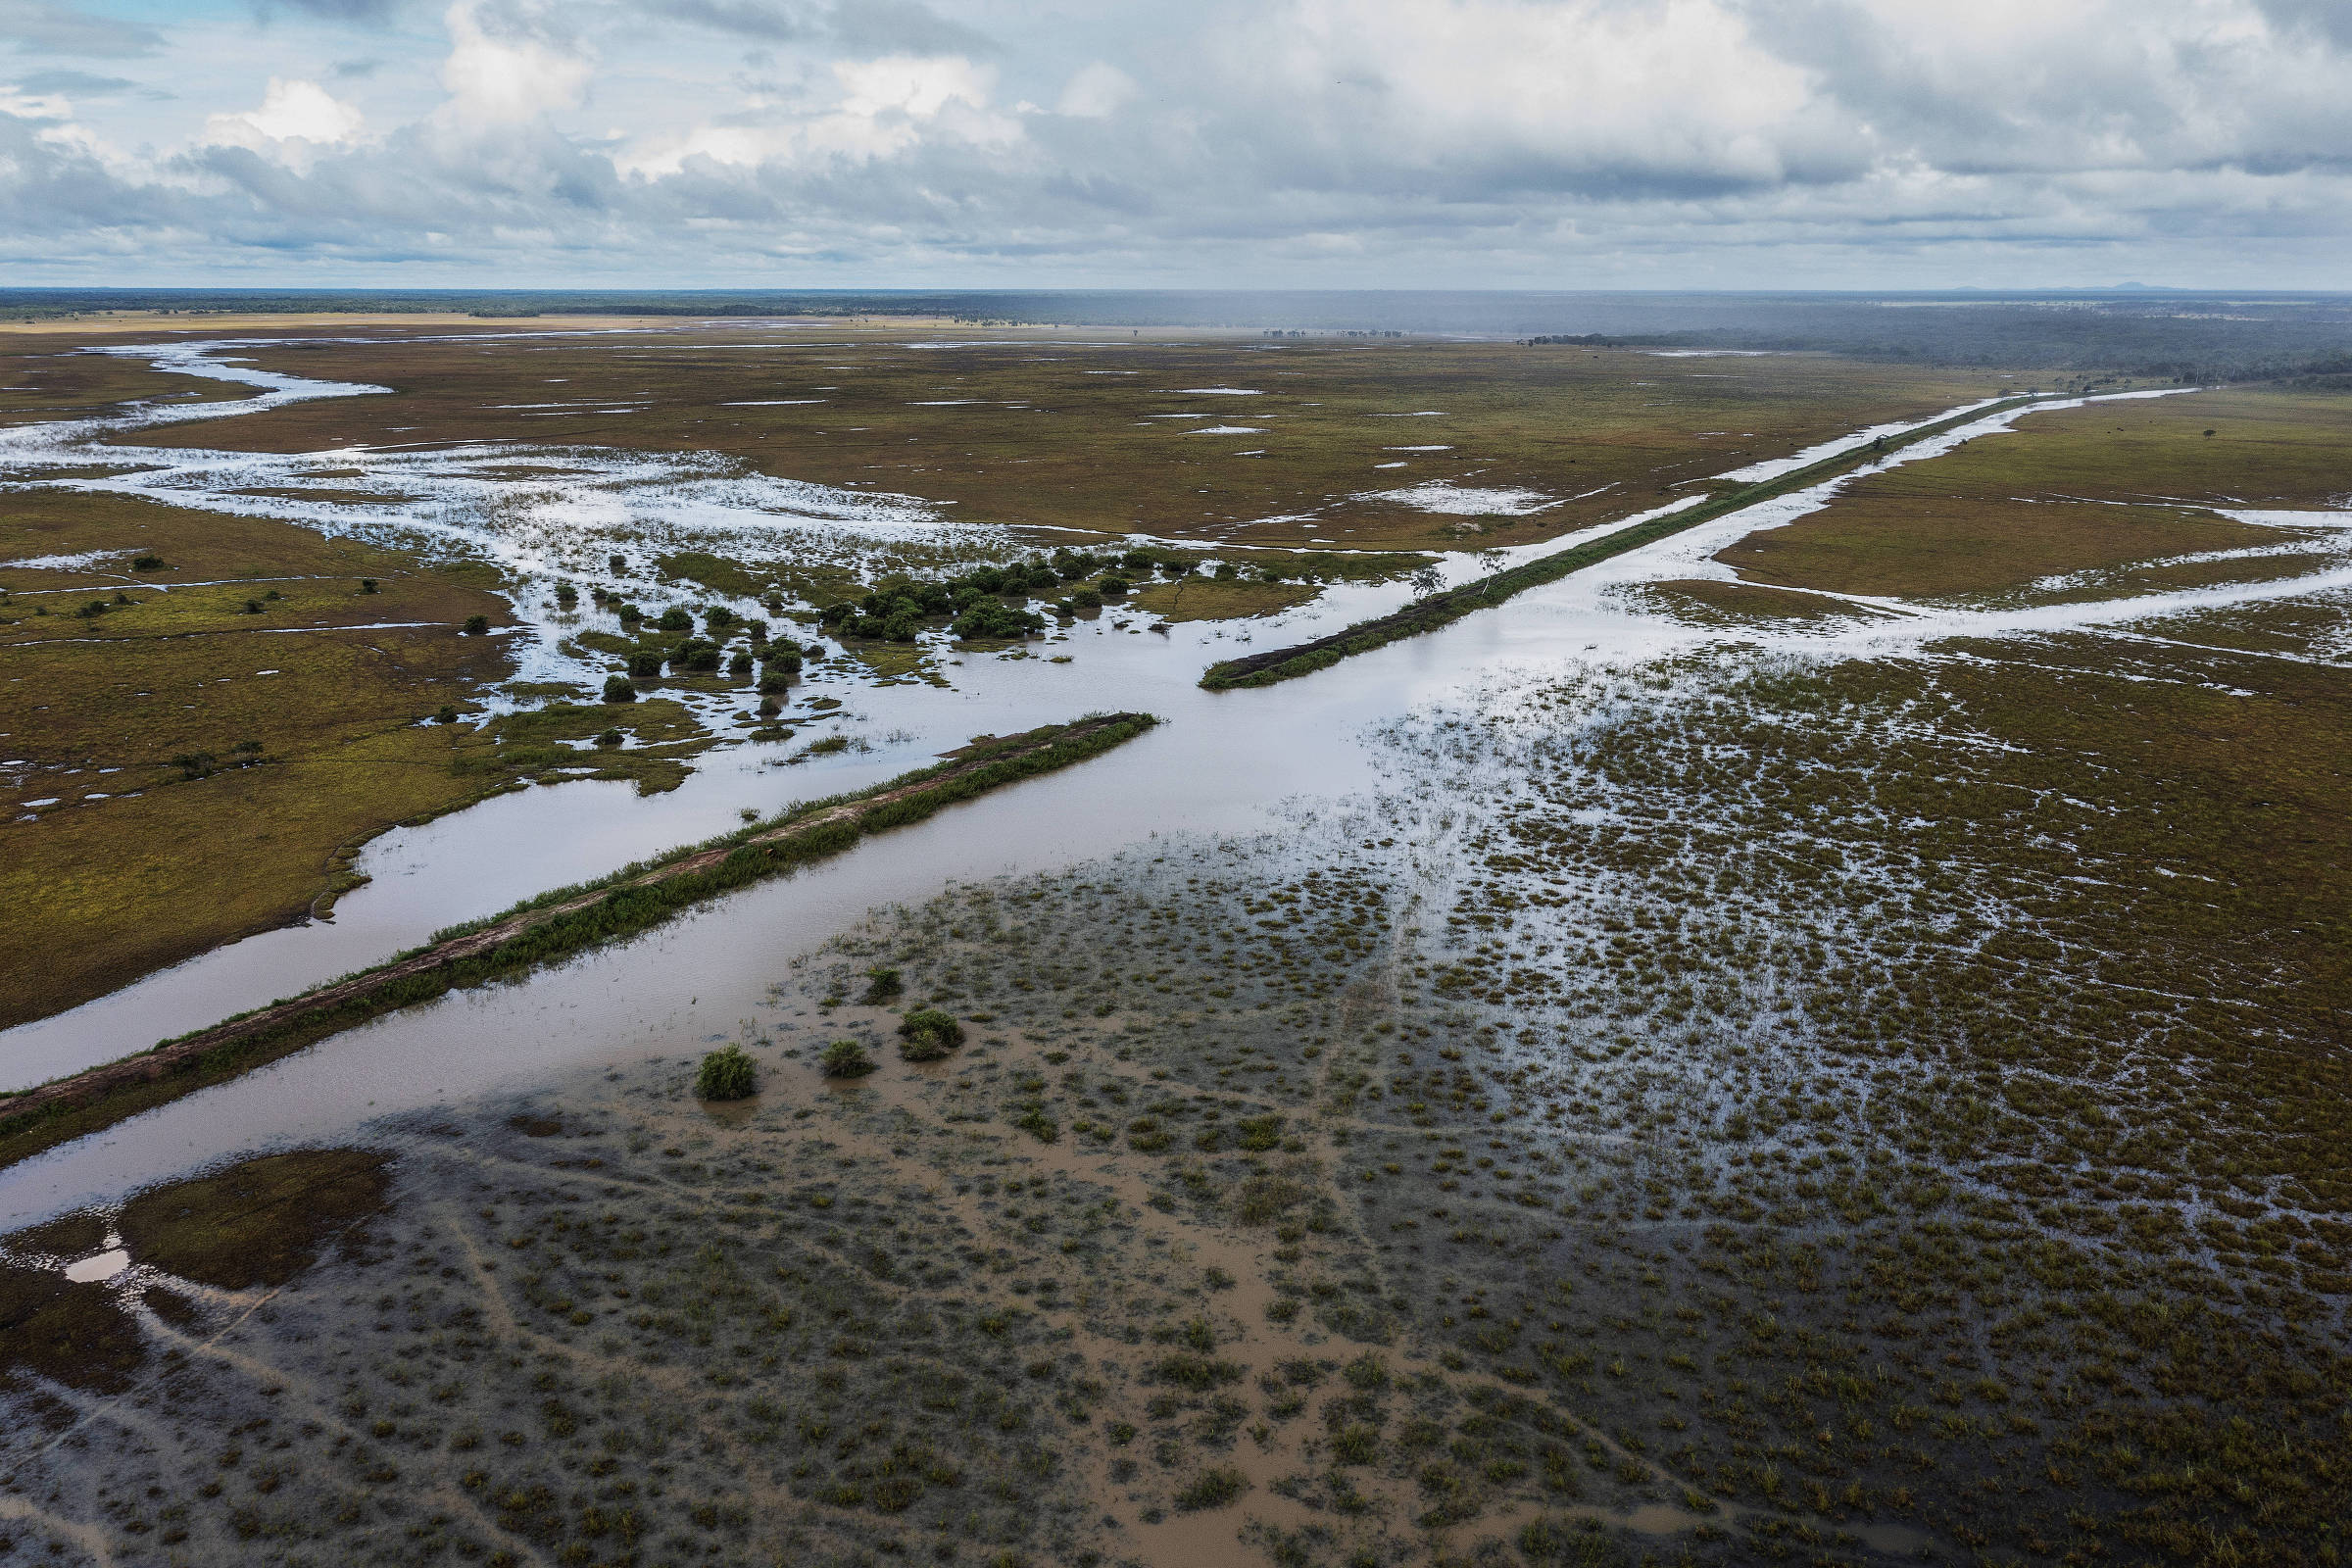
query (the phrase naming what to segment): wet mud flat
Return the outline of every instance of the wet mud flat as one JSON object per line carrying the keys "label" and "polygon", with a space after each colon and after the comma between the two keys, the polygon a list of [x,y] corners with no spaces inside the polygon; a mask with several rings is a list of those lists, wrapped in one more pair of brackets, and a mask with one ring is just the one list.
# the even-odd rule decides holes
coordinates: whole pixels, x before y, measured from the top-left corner
{"label": "wet mud flat", "polygon": [[[1651,1470],[1544,1396],[1422,1342],[1411,1271],[1393,1271],[1339,1174],[1357,1121],[1333,1107],[1384,1005],[1374,976],[1390,961],[1383,872],[1336,863],[1303,899],[1317,944],[1257,979],[1196,960],[1166,920],[1241,918],[1236,869],[1275,850],[1205,843],[1070,877],[959,888],[925,908],[889,912],[778,982],[773,1011],[735,1032],[759,1064],[760,1094],[728,1104],[694,1099],[694,1050],[513,1102],[377,1128],[368,1150],[282,1156],[383,1168],[386,1195],[292,1275],[229,1282],[131,1242],[109,1282],[74,1285],[110,1323],[109,1357],[12,1364],[11,1535],[19,1546],[153,1561],[555,1561],[1393,1562],[1481,1541],[1601,1561],[1611,1524],[1686,1522]],[[93,1213],[7,1239],[27,1278],[121,1244],[126,1219]],[[956,1012],[966,1037],[944,1060],[904,1060],[894,1026],[918,1002]],[[819,1071],[824,1045],[859,1040],[879,1069],[848,1080]],[[1088,937],[1140,951],[1107,967]],[[171,1187],[130,1206],[187,1207]]]}
{"label": "wet mud flat", "polygon": [[[2188,612],[2116,632],[1956,638],[1847,660],[1726,649],[1494,683],[1388,726],[1384,788],[1254,839],[1160,839],[1072,872],[965,885],[888,910],[796,966],[738,1027],[531,1095],[377,1123],[319,1169],[337,1226],[294,1232],[270,1276],[227,1277],[216,1249],[158,1250],[133,1213],[247,1220],[303,1166],[239,1169],[7,1238],[9,1421],[0,1529],[28,1560],[1159,1563],[2337,1562],[2352,1499],[2342,1417],[2352,1387],[2352,1197],[2340,1165],[2352,1116],[2342,1043],[2346,673],[2328,662],[2342,605],[2327,598]],[[719,1104],[694,1098],[702,1053],[731,1043],[753,1058],[758,1095]],[[954,1016],[961,1044],[909,1061],[898,1027],[925,1008]],[[873,1070],[830,1079],[819,1064],[846,1040]]]}

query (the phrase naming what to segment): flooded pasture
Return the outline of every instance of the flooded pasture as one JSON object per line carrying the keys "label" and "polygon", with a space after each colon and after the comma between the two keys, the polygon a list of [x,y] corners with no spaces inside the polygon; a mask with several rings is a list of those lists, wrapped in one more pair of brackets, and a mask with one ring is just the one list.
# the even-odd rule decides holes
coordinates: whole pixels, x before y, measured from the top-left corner
{"label": "flooded pasture", "polygon": [[[1405,583],[1341,584],[1276,618],[1168,623],[1111,605],[1010,659],[924,635],[937,685],[828,663],[807,686],[859,750],[784,764],[805,741],[724,744],[666,795],[579,782],[530,788],[376,840],[332,920],[254,938],[0,1039],[20,1082],[114,1055],[417,942],[435,928],[800,801],[879,780],[978,735],[1122,708],[1166,721],[1135,742],[536,974],[400,1012],[0,1172],[10,1400],[20,1413],[0,1540],[106,1561],[876,1562],[1406,1564],[2185,1556],[2286,1563],[2341,1527],[2352,1198],[2328,1163],[2345,1112],[2331,856],[2270,854],[2333,833],[2322,760],[2352,706],[2341,680],[2342,519],[2288,512],[2295,570],[2251,547],[1968,596],[1750,589],[1727,548],[1825,513],[1848,489],[2084,404],[1998,416],[1817,488],[1710,522],[1441,630],[1263,691],[1200,692],[1199,670],[1248,639],[1298,640],[1401,604]],[[936,522],[737,490],[689,463],[564,452],[334,458],[318,526],[429,529],[499,554],[536,679],[570,658],[550,585],[642,523],[664,551],[767,529],[886,550]],[[146,450],[181,506],[280,506],[253,465]],[[696,1062],[731,1043],[757,1064],[752,1098],[696,1100]],[[952,1013],[964,1037],[943,1059],[907,1060],[899,1023],[917,1007]],[[118,482],[53,431],[60,483]],[[1588,536],[1443,564],[1446,581]],[[828,1077],[825,1054],[847,1040],[873,1070]],[[398,496],[341,514],[375,474]]]}

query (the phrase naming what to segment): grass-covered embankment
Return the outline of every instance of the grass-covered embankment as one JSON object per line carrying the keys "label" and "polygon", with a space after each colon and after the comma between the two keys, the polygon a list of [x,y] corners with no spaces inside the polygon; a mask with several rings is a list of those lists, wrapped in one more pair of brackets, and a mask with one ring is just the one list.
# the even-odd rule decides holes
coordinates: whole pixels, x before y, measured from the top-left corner
{"label": "grass-covered embankment", "polygon": [[1424,597],[1392,613],[1362,621],[1320,639],[1214,663],[1198,683],[1206,690],[1263,686],[1314,672],[1349,657],[1437,629],[1531,588],[1548,584],[1588,566],[1760,502],[1806,487],[1916,442],[2036,400],[2026,396],[1987,405],[1898,434],[1860,444],[1780,476],[1738,489],[1457,587]]}
{"label": "grass-covered embankment", "polygon": [[0,1166],[262,1064],[374,1016],[641,932],[695,903],[845,851],[868,834],[921,820],[948,805],[1099,755],[1156,723],[1149,714],[1118,712],[976,743],[951,759],[865,792],[804,805],[782,818],[524,903],[498,916],[443,931],[427,946],[352,976],[108,1064],[23,1092],[0,1103]]}

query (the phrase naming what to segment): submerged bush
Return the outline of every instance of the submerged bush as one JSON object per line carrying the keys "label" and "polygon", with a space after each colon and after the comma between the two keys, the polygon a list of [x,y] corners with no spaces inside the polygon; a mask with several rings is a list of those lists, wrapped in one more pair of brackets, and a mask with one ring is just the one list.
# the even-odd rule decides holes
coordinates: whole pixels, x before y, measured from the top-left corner
{"label": "submerged bush", "polygon": [[755,1060],[737,1045],[731,1043],[705,1055],[697,1075],[695,1087],[699,1098],[710,1101],[731,1101],[749,1098],[757,1091],[757,1074]]}
{"label": "submerged bush", "polygon": [[899,1028],[902,1056],[914,1061],[939,1059],[962,1044],[965,1038],[963,1029],[952,1015],[938,1009],[920,1008],[906,1014]]}
{"label": "submerged bush", "polygon": [[827,1077],[850,1078],[863,1076],[875,1070],[876,1065],[867,1054],[862,1045],[855,1040],[835,1040],[824,1048],[820,1060],[821,1070]]}
{"label": "submerged bush", "polygon": [[1250,1489],[1250,1483],[1237,1466],[1221,1466],[1206,1469],[1192,1484],[1176,1494],[1174,1499],[1178,1507],[1190,1511],[1218,1508],[1230,1504]]}
{"label": "submerged bush", "polygon": [[860,1001],[866,1005],[877,1004],[902,994],[905,988],[902,973],[894,967],[878,966],[865,971],[869,983]]}

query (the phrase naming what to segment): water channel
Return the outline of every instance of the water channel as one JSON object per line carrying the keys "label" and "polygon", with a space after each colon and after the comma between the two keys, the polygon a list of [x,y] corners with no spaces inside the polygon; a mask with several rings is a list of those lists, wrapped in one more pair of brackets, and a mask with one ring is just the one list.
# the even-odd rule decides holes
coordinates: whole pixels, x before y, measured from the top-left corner
{"label": "water channel", "polygon": [[[1857,601],[1855,616],[1774,633],[1683,625],[1625,591],[1663,578],[1731,575],[1709,558],[1729,540],[1818,508],[1840,480],[1712,521],[1443,629],[1271,688],[1212,694],[1197,689],[1199,671],[1245,640],[1295,642],[1402,603],[1407,585],[1341,587],[1280,620],[1141,629],[1148,617],[1112,612],[1079,622],[1034,657],[938,652],[953,685],[865,685],[841,674],[818,677],[873,750],[779,767],[786,748],[732,745],[706,755],[676,792],[640,800],[628,784],[574,782],[526,789],[373,842],[359,864],[372,880],[343,900],[333,919],[270,932],[210,953],[66,1013],[0,1033],[0,1076],[20,1085],[121,1055],[388,956],[444,925],[736,825],[743,808],[762,812],[889,778],[978,733],[1006,733],[1102,710],[1148,710],[1166,722],[1102,759],[962,805],[801,873],[735,893],[641,937],[522,978],[385,1016],[235,1081],[194,1094],[0,1172],[0,1229],[100,1201],[204,1163],[269,1147],[362,1138],[372,1119],[528,1087],[611,1063],[690,1053],[774,1013],[768,988],[788,966],[878,905],[930,898],[947,882],[1068,867],[1160,835],[1254,833],[1364,797],[1378,781],[1366,734],[1383,721],[1524,674],[1588,662],[1620,667],[1673,652],[1735,643],[1837,655],[1913,647],[1930,638],[2114,624],[2192,608],[2352,585],[2352,570],[2097,604],[1952,611]],[[0,464],[10,483],[168,489],[174,504],[249,512],[255,466],[365,467],[364,453],[282,458],[103,447],[109,431],[165,415],[0,434]],[[546,496],[543,475],[527,531],[506,527],[518,506],[490,488],[463,506],[442,495],[405,525],[493,552],[517,579],[526,668],[542,679],[560,634],[537,588],[564,569],[566,510],[605,548],[612,497]],[[921,514],[884,515],[729,478],[736,500],[679,492],[713,479],[687,458],[670,485],[638,485],[639,516],[673,542],[689,510],[712,532],[818,527],[832,540],[937,526]],[[217,417],[299,397],[365,395],[369,389],[237,369],[217,345],[171,345],[158,364],[263,386],[258,400],[168,409],[169,417]],[[405,516],[370,508],[313,502],[297,517],[323,527],[400,531]],[[1884,462],[1912,462],[2006,427],[2014,411],[1902,451]],[[129,459],[148,466],[141,475],[43,478],[41,474]],[[587,455],[546,456],[592,489],[612,479]],[[1453,581],[1535,552],[1453,558]],[[1554,550],[1639,519],[1627,518],[1537,548]],[[605,454],[641,475],[651,458]],[[197,469],[229,476],[208,488]]]}

